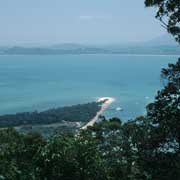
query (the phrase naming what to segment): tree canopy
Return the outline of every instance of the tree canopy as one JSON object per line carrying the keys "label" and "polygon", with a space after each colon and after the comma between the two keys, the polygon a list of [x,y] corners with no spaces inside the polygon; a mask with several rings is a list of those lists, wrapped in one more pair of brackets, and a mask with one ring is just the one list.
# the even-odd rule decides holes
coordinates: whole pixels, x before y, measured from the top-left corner
{"label": "tree canopy", "polygon": [[145,0],[145,6],[148,7],[156,7],[157,9],[156,18],[160,20],[162,24],[163,27],[166,28],[168,32],[172,34],[179,43],[180,43],[180,1],[178,0]]}
{"label": "tree canopy", "polygon": [[[78,134],[57,134],[45,140],[40,134],[21,134],[17,132],[12,128],[8,129],[5,128],[0,130],[0,180],[26,180],[30,179],[35,180],[57,180],[55,179],[70,180],[72,179],[77,180],[169,180],[180,179],[180,58],[176,64],[169,64],[167,68],[162,69],[161,76],[164,83],[164,87],[158,91],[154,101],[147,106],[147,114],[124,123],[119,118],[113,118],[108,120],[104,117],[101,117],[101,121],[92,127],[89,127],[85,130],[80,130]],[[179,10],[180,0],[145,0],[146,6],[158,6],[157,16],[164,25],[164,16],[168,19],[167,29],[180,43],[179,32]]]}

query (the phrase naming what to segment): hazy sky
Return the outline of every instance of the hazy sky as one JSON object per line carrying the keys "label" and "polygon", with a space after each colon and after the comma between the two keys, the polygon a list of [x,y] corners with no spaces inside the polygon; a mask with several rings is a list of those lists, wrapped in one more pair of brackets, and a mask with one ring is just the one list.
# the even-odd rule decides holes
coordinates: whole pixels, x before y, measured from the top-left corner
{"label": "hazy sky", "polygon": [[29,44],[33,43],[44,44],[63,43],[67,42],[82,43],[119,43],[141,41],[145,41],[151,39],[164,33],[164,31],[159,22],[154,18],[155,14],[154,9],[148,9],[144,7],[144,0],[0,0],[0,45],[6,44],[10,45],[15,44]]}

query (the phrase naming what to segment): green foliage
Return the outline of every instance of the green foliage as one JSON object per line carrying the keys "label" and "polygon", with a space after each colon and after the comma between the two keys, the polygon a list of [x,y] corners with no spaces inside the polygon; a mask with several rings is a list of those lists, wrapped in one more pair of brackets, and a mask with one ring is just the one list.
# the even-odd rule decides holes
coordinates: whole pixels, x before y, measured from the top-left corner
{"label": "green foliage", "polygon": [[178,0],[145,0],[145,4],[147,7],[151,7],[153,6],[158,8],[156,15],[156,19],[157,18],[161,21],[162,25],[162,26],[166,28],[168,32],[172,34],[179,43],[180,41],[180,1]]}
{"label": "green foliage", "polygon": [[12,129],[0,130],[0,178],[3,178],[11,180],[23,180],[34,179],[38,180],[43,179],[52,180],[56,179],[71,180],[71,179],[78,180],[144,180],[159,179],[166,180],[178,178],[180,177],[180,155],[178,150],[168,151],[161,145],[164,143],[164,139],[160,138],[166,131],[166,129],[159,129],[158,126],[154,126],[152,119],[148,117],[141,117],[123,124],[119,119],[113,118],[108,121],[103,118],[101,122],[94,125],[86,130],[82,130],[77,134],[64,134],[52,136],[51,138],[44,140],[39,134],[33,134],[21,135]]}
{"label": "green foliage", "polygon": [[0,127],[9,127],[33,125],[45,125],[55,123],[60,123],[63,121],[74,122],[78,122],[83,121],[81,122],[86,122],[93,118],[100,109],[101,108],[100,106],[102,102],[91,102],[93,103],[89,103],[80,105],[74,105],[74,106],[51,109],[41,112],[36,112],[38,111],[33,112],[29,112],[19,113],[12,115],[1,115],[0,118]]}
{"label": "green foliage", "polygon": [[165,146],[167,150],[170,150],[175,152],[180,150],[180,58],[177,63],[173,65],[174,64],[169,64],[168,68],[162,70],[162,77],[166,80],[164,88],[160,91],[159,91],[154,103],[149,104],[147,108],[148,112],[148,117],[152,119],[152,125],[154,126],[153,131],[157,131],[162,133],[160,133],[158,138],[162,140],[158,143],[160,147]]}
{"label": "green foliage", "polygon": [[[119,118],[113,118],[107,121],[105,117],[101,117],[101,122],[97,123],[92,127],[90,127],[86,130],[82,130],[77,134],[65,134],[57,135],[45,140],[40,134],[20,134],[13,129],[0,129],[0,179],[15,180],[73,180],[167,180],[180,179],[180,58],[176,64],[169,64],[168,68],[162,70],[162,78],[164,81],[164,88],[158,92],[154,102],[147,106],[147,115],[134,119],[123,124]],[[14,115],[0,116],[1,127],[18,125],[22,124],[37,123],[41,124],[44,119],[46,123],[56,122],[60,119],[68,120],[71,119],[80,121],[84,116],[88,117],[93,116],[99,109],[99,105],[88,104],[84,110],[81,105],[76,107],[60,109],[54,109],[40,113],[23,113]],[[180,43],[180,29],[179,25],[180,19],[180,0],[145,0],[146,6],[158,6],[157,16],[164,24],[163,17],[167,17],[169,22],[165,25],[169,32],[173,34]],[[70,116],[70,112],[74,112],[76,117]],[[89,115],[89,111],[94,112]]]}
{"label": "green foliage", "polygon": [[[82,130],[77,134],[58,134],[46,140],[39,134],[20,134],[13,129],[0,129],[0,179],[15,180],[57,180],[114,180],[169,180],[180,179],[180,58],[176,64],[169,64],[168,68],[162,70],[161,76],[165,85],[158,93],[154,102],[147,106],[147,115],[134,119],[123,124],[119,118],[113,118],[107,121],[104,117],[100,117],[102,120],[86,130]],[[92,118],[100,108],[98,103],[89,103],[84,106],[78,105],[70,108],[54,109],[39,113],[22,113],[14,115],[0,116],[0,127],[33,124],[55,123],[62,120],[71,121],[86,121]],[[179,25],[180,21],[180,0],[145,0],[146,6],[154,6],[158,7],[157,17],[167,29],[180,43],[180,29]],[[164,21],[164,17],[167,18],[167,25]]]}
{"label": "green foliage", "polygon": [[176,64],[169,64],[168,69],[163,69],[161,75],[164,81],[164,88],[160,91],[158,93],[155,99],[155,101],[147,106],[147,116],[150,120],[150,124],[147,126],[151,127],[150,130],[148,143],[154,148],[151,151],[153,155],[150,160],[152,165],[157,168],[151,170],[154,177],[164,179],[175,179],[175,177],[180,178],[179,162],[180,160],[180,58]]}
{"label": "green foliage", "polygon": [[122,125],[122,123],[119,119],[115,118],[113,118],[108,121],[105,120],[88,129],[86,133],[87,133],[92,136],[96,140],[97,144],[98,150],[101,154],[107,174],[106,175],[107,179],[115,180],[122,179],[120,180],[125,180],[138,179],[138,173],[139,173],[135,162],[136,160],[136,151],[133,147],[132,138],[130,130],[131,129],[129,125],[127,124]]}
{"label": "green foliage", "polygon": [[0,133],[0,177],[4,177],[5,179],[12,180],[18,180],[35,179],[35,175],[34,173],[35,169],[34,162],[34,158],[39,151],[41,147],[42,146],[43,146],[45,142],[44,141],[40,135],[36,134],[21,135],[18,133],[13,129],[7,129],[5,130],[1,130]]}

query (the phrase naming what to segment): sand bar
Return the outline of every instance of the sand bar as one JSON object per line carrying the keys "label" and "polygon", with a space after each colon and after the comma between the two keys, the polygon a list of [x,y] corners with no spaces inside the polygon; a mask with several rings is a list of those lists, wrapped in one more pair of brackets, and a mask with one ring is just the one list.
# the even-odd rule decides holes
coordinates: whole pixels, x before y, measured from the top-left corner
{"label": "sand bar", "polygon": [[98,111],[95,117],[89,121],[86,125],[81,128],[81,129],[85,129],[89,126],[93,126],[96,121],[97,121],[99,116],[103,114],[103,113],[115,100],[115,98],[111,97],[100,97],[102,98],[98,98],[96,102],[104,102],[101,106],[101,107],[100,111]]}

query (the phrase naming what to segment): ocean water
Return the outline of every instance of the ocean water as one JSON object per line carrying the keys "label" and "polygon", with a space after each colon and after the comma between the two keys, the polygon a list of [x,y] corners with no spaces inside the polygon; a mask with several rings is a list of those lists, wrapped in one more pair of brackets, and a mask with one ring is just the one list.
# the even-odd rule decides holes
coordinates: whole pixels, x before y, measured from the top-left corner
{"label": "ocean water", "polygon": [[[0,114],[4,114],[37,110],[40,111],[50,108],[65,106],[94,101],[98,97],[108,96],[116,98],[116,102],[111,105],[105,114],[108,118],[114,116],[119,117],[123,120],[127,120],[144,114],[146,105],[153,101],[158,89],[161,89],[162,85],[160,77],[160,72],[162,68],[167,67],[168,63],[175,63],[179,57],[175,56],[159,56],[137,55],[53,55],[48,55],[44,56],[40,55],[32,55],[27,56],[0,56]],[[123,111],[116,111],[117,106],[123,108]]]}

